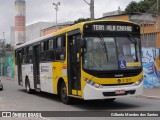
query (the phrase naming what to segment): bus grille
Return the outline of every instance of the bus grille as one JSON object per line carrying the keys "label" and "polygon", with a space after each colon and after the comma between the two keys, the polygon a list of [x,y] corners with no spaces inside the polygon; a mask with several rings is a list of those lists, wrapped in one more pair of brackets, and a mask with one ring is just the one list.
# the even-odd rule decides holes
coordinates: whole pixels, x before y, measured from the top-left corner
{"label": "bus grille", "polygon": [[132,83],[128,83],[118,84],[102,84],[102,86],[119,86],[126,85],[130,85],[134,83],[135,82],[130,82]]}

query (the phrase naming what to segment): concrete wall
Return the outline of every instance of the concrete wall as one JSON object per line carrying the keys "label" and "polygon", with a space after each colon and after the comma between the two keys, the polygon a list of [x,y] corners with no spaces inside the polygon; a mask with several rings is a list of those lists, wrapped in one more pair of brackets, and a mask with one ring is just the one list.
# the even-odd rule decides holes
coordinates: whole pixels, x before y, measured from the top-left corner
{"label": "concrete wall", "polygon": [[27,42],[40,37],[43,36],[41,32],[41,30],[45,29],[54,25],[54,23],[50,22],[37,22],[39,23],[32,24],[27,26],[26,29],[26,42]]}
{"label": "concrete wall", "polygon": [[1,75],[7,77],[14,77],[14,59],[13,55],[9,56],[6,56],[1,58],[1,60],[0,67],[1,65],[0,70],[2,72]]}
{"label": "concrete wall", "polygon": [[[25,34],[26,38],[26,42],[30,41],[37,38],[41,37],[43,33],[41,33],[41,30],[45,29],[54,25],[56,25],[52,22],[39,22],[34,24],[28,25],[27,25],[25,29],[26,29],[26,36]],[[15,29],[12,25],[10,29],[10,34],[11,44],[14,48],[15,46],[15,33],[14,29]]]}
{"label": "concrete wall", "polygon": [[152,48],[142,48],[142,60],[143,64],[144,76],[144,87],[148,88],[159,87],[160,85],[160,49]]}
{"label": "concrete wall", "polygon": [[63,26],[58,26],[57,28],[59,29],[56,29],[56,27],[52,27],[53,28],[44,29],[42,32],[43,36],[53,33],[59,30],[67,27],[71,25],[65,25]]}

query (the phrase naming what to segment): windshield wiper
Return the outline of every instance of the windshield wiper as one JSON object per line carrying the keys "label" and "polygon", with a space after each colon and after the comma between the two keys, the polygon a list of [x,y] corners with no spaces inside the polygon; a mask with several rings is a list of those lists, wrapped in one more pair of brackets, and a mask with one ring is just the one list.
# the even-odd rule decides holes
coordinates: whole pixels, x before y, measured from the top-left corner
{"label": "windshield wiper", "polygon": [[100,34],[99,33],[99,37],[101,40],[101,44],[103,48],[104,53],[106,53],[106,58],[108,62],[108,51],[106,47],[106,42],[105,44],[104,39],[102,35]]}
{"label": "windshield wiper", "polygon": [[136,41],[132,35],[130,33],[129,35],[129,39],[132,43],[136,45],[137,42]]}

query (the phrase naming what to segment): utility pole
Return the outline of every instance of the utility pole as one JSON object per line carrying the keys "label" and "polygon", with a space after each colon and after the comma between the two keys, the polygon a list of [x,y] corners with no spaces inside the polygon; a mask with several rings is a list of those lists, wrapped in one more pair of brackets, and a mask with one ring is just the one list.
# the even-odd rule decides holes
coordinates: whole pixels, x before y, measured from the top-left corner
{"label": "utility pole", "polygon": [[94,0],[91,0],[89,4],[86,0],[84,0],[90,7],[90,19],[93,20],[94,20]]}
{"label": "utility pole", "polygon": [[3,32],[3,46],[2,51],[3,53],[1,54],[5,55],[5,32]]}
{"label": "utility pole", "polygon": [[3,32],[3,42],[5,42],[5,32]]}
{"label": "utility pole", "polygon": [[56,30],[58,30],[57,19],[57,13],[59,9],[58,10],[58,6],[60,6],[60,2],[56,3],[53,3],[54,7],[55,5],[56,15]]}

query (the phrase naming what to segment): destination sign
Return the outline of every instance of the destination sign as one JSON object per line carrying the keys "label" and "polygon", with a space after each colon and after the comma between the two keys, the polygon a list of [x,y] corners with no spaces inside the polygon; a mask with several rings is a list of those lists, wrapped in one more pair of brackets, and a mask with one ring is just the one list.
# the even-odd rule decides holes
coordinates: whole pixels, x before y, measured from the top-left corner
{"label": "destination sign", "polygon": [[92,28],[93,31],[112,31],[125,32],[132,32],[132,26],[118,25],[93,25]]}

